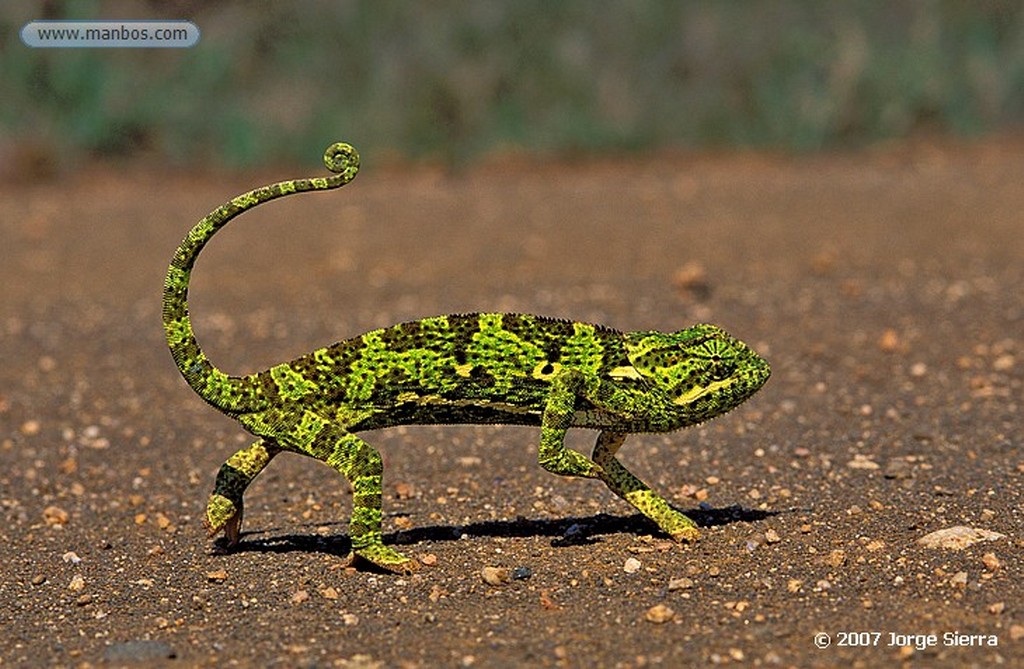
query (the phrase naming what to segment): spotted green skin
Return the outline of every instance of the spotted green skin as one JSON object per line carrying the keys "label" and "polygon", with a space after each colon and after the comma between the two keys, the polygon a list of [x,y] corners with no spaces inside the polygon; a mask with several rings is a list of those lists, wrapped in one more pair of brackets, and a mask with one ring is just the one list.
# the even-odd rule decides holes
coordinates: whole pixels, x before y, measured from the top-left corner
{"label": "spotted green skin", "polygon": [[[188,282],[196,258],[209,239],[232,218],[262,203],[292,193],[341,187],[358,172],[359,157],[351,146],[339,143],[329,147],[323,160],[334,176],[281,182],[240,195],[200,220],[179,246],[168,271],[163,298],[163,324],[172,356],[188,384],[207,402],[233,418],[259,439],[230,457],[220,469],[207,509],[207,522],[212,534],[224,529],[231,545],[239,540],[245,490],[279,452],[288,451],[314,457],[342,473],[354,490],[350,535],[353,554],[389,571],[409,572],[419,565],[382,542],[382,463],[380,453],[356,433],[387,427],[414,424],[514,424],[540,426],[539,465],[555,474],[599,479],[677,541],[697,539],[697,526],[627,470],[614,456],[629,433],[668,432],[705,421],[738,406],[765,383],[770,373],[768,362],[715,325],[700,324],[671,334],[657,331],[621,332],[604,326],[522,314],[478,313],[437,316],[368,332],[255,374],[231,377],[210,364],[194,337],[187,305]],[[600,431],[590,458],[564,445],[569,428],[592,428]]]}

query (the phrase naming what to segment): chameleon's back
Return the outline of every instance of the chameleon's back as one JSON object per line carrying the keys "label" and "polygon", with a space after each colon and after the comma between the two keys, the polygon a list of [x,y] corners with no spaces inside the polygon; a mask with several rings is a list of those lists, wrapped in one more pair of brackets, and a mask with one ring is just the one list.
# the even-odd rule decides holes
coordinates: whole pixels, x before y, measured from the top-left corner
{"label": "chameleon's back", "polygon": [[355,431],[405,424],[466,423],[539,424],[552,378],[565,368],[595,373],[628,364],[621,333],[610,328],[538,316],[515,314],[474,313],[433,317],[381,329],[324,348],[258,375],[255,381],[286,400],[301,400],[307,407],[331,417]]}

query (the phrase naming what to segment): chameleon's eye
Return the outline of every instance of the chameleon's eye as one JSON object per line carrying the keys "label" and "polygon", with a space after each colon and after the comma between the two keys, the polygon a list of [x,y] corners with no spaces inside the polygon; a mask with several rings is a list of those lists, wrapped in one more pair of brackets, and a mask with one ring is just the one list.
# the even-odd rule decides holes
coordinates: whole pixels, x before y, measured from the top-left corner
{"label": "chameleon's eye", "polygon": [[728,363],[717,363],[712,369],[710,373],[712,380],[717,381],[723,381],[732,376],[735,371],[735,365]]}

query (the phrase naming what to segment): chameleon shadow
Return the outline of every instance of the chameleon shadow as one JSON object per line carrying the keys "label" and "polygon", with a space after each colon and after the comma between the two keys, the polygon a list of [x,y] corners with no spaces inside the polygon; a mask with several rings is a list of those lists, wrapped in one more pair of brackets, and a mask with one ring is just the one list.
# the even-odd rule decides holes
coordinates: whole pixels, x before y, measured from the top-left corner
{"label": "chameleon shadow", "polygon": [[[418,527],[385,534],[384,542],[393,545],[409,545],[427,542],[459,541],[471,536],[509,538],[552,537],[551,546],[557,548],[598,543],[602,535],[621,534],[646,535],[659,534],[658,528],[640,513],[623,516],[601,513],[589,516],[552,519],[532,519],[521,517],[511,520],[480,521],[463,525],[437,525]],[[275,531],[274,529],[243,533],[241,541],[231,549],[226,549],[223,537],[216,542],[218,552],[231,553],[251,552],[264,553],[287,553],[294,552],[317,553],[346,557],[351,549],[348,534],[323,536],[310,534],[287,534],[257,538],[253,536]],[[749,509],[736,505],[726,507],[689,510],[685,513],[701,527],[721,526],[739,522],[750,523],[766,519],[785,512]],[[341,521],[329,525],[344,525]]]}

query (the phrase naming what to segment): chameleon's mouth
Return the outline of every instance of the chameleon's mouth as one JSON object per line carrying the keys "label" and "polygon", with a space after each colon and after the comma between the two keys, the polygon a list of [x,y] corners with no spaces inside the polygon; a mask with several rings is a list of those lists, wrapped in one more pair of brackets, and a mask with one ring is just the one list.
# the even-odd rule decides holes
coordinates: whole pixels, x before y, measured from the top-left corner
{"label": "chameleon's mouth", "polygon": [[720,381],[712,382],[707,385],[692,388],[673,399],[673,403],[677,405],[687,405],[710,393],[718,391],[735,383],[734,379],[727,379]]}

